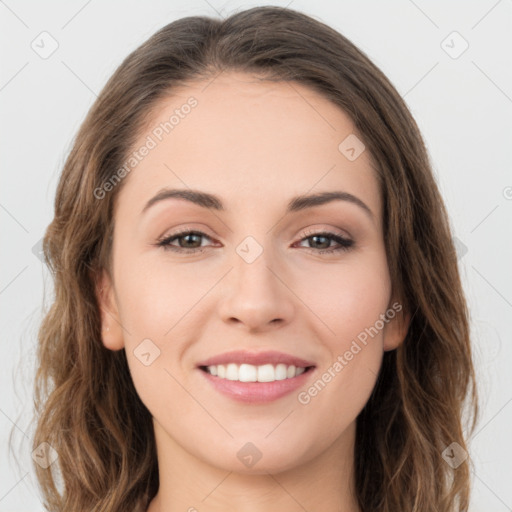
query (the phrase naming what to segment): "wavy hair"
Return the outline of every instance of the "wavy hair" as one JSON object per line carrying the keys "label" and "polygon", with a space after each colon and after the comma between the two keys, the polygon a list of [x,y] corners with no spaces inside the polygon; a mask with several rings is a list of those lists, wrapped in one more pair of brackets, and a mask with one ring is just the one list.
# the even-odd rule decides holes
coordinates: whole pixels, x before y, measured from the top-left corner
{"label": "wavy hair", "polygon": [[[156,451],[151,415],[138,396],[131,379],[124,350],[110,351],[102,345],[100,311],[95,291],[95,278],[103,268],[111,275],[114,202],[124,181],[99,200],[94,193],[121,167],[157,102],[178,87],[196,80],[213,80],[218,74],[229,70],[246,72],[266,80],[302,83],[340,107],[352,120],[371,155],[384,206],[383,227],[392,289],[412,318],[405,340],[397,349],[384,353],[381,370],[371,396],[357,419],[355,458],[356,493],[360,508],[366,512],[455,512],[469,508],[471,457],[455,468],[446,462],[442,452],[454,442],[467,451],[464,422],[468,420],[468,434],[474,431],[479,410],[470,340],[469,319],[448,217],[420,131],[402,98],[383,73],[347,38],[318,20],[292,9],[264,6],[235,13],[223,20],[200,16],[182,18],[161,28],[126,58],[109,79],[81,125],[60,176],[54,204],[54,217],[43,238],[43,253],[54,283],[54,296],[39,328],[37,362],[34,391],[36,429],[32,448],[46,442],[59,453],[57,461],[46,469],[34,464],[45,507],[52,512],[123,512],[127,510],[145,512],[159,485]],[[466,401],[471,414],[465,418]]]}

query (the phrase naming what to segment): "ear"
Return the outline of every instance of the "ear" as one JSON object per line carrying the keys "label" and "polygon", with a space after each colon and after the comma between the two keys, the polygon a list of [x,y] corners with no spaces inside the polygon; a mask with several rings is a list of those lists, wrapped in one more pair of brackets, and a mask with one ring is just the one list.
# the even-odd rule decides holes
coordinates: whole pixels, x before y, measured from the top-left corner
{"label": "ear", "polygon": [[114,351],[124,348],[124,344],[123,331],[120,319],[112,281],[106,270],[102,269],[101,274],[95,278],[95,292],[101,314],[101,330],[102,342],[105,347]]}
{"label": "ear", "polygon": [[396,300],[391,302],[386,313],[387,321],[383,329],[383,345],[384,351],[388,351],[395,350],[404,340],[407,334],[410,324],[411,317],[409,312],[405,310],[401,302]]}

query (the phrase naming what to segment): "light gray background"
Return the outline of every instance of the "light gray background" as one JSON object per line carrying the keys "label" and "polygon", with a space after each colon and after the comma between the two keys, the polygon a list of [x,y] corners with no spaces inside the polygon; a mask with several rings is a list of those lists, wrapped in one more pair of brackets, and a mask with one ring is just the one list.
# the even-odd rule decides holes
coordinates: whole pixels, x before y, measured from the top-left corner
{"label": "light gray background", "polygon": [[[378,1],[288,0],[268,3],[294,8],[323,20],[352,40],[382,69],[405,98],[424,135],[458,242],[460,266],[471,312],[475,354],[483,409],[481,423],[469,447],[476,464],[471,511],[500,512],[512,510],[512,443],[510,434],[512,425],[512,346],[511,339],[512,295],[511,248],[512,170],[512,39],[512,0],[452,1],[395,0],[383,3]],[[38,243],[53,215],[53,200],[59,174],[78,127],[105,82],[124,57],[163,25],[183,16],[227,14],[262,3],[258,2],[210,0],[126,1],[75,0],[66,2],[0,0],[1,69],[0,73],[1,157],[0,220],[1,239],[0,308],[0,511],[42,511],[31,467],[30,450],[33,364],[37,329],[40,321],[43,295],[50,296],[51,281],[37,254]],[[59,43],[56,51],[44,60],[31,47],[31,43],[42,45],[39,34],[45,30]],[[19,472],[8,450],[8,435],[14,424],[14,445],[22,451]],[[454,59],[465,43],[451,32],[457,31],[470,47]]]}

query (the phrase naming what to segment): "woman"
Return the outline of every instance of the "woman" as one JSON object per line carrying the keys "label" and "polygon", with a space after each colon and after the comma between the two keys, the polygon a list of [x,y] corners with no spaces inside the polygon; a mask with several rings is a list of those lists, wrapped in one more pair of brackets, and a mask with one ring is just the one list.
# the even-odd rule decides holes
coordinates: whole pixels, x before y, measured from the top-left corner
{"label": "woman", "polygon": [[462,414],[466,399],[470,402],[474,430],[478,409],[466,307],[447,217],[418,128],[402,99],[384,75],[350,41],[326,25],[292,9],[259,6],[222,20],[191,16],[166,25],[126,58],[105,86],[80,129],[61,176],[55,200],[55,217],[46,232],[43,248],[55,281],[55,300],[40,329],[39,368],[36,379],[37,429],[33,447],[52,459],[35,465],[47,508],[52,511],[295,510],[415,512],[466,510],[469,504],[470,470]]}

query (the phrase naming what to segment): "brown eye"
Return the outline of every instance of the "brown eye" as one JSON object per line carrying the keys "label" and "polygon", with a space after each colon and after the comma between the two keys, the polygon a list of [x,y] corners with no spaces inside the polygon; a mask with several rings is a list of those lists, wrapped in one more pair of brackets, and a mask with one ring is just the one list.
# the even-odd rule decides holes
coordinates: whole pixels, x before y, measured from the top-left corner
{"label": "brown eye", "polygon": [[[174,234],[159,241],[157,245],[162,247],[166,250],[171,250],[181,252],[201,252],[205,249],[201,244],[201,239],[204,238],[211,240],[207,235],[199,231],[190,231],[190,230]],[[179,240],[178,245],[172,244],[175,240]]]}

